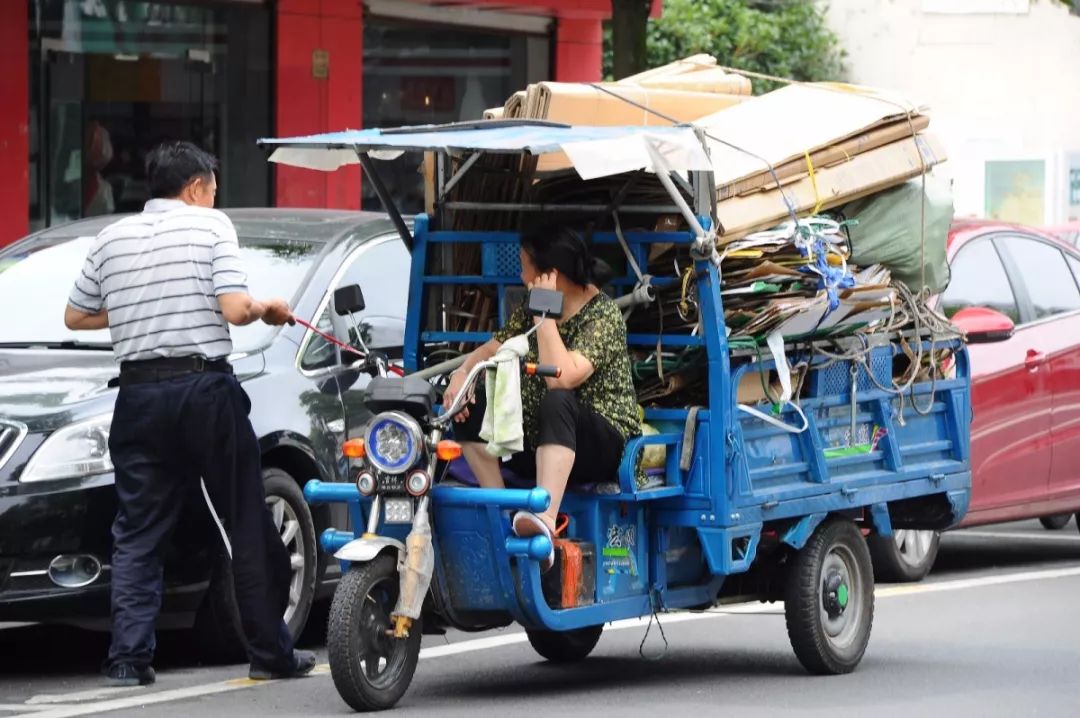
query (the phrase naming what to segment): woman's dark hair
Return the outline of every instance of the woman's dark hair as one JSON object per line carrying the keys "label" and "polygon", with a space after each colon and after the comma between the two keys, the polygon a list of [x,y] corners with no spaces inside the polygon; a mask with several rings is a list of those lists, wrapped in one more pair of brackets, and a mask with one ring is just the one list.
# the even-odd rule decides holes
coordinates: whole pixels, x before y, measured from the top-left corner
{"label": "woman's dark hair", "polygon": [[611,268],[603,261],[594,257],[588,244],[579,232],[565,225],[553,225],[549,224],[525,228],[521,234],[521,246],[539,272],[546,272],[553,269],[577,285],[584,286],[591,284],[602,286],[612,278]]}
{"label": "woman's dark hair", "polygon": [[149,182],[150,193],[153,198],[176,198],[191,181],[197,178],[210,179],[218,167],[218,161],[214,156],[190,142],[184,141],[168,141],[157,146],[146,157],[146,171]]}

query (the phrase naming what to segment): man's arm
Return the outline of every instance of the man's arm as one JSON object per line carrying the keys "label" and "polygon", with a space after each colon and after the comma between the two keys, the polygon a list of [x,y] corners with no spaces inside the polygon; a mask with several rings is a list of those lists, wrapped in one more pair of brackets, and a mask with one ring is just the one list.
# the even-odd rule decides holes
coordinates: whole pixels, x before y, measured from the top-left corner
{"label": "man's arm", "polygon": [[85,261],[80,275],[74,283],[65,308],[64,321],[66,328],[73,330],[96,330],[108,327],[108,317],[98,277],[98,270],[94,260],[97,243],[95,242]]}
{"label": "man's arm", "polygon": [[71,330],[93,330],[108,328],[108,316],[107,312],[104,308],[96,313],[88,313],[80,310],[68,304],[65,309],[64,322],[66,327]]}
{"label": "man's arm", "polygon": [[231,292],[217,295],[218,300],[224,317],[228,323],[238,326],[244,326],[260,319],[271,325],[291,324],[295,322],[285,300],[275,299],[262,301],[256,300],[245,292]]}

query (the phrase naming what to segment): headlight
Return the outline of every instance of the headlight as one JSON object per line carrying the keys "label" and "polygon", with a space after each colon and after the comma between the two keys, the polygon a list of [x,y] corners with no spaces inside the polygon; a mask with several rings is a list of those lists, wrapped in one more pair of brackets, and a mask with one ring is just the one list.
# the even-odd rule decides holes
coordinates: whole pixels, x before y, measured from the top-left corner
{"label": "headlight", "polygon": [[366,443],[368,458],[374,467],[388,474],[400,474],[411,468],[420,456],[423,437],[421,430],[416,421],[407,415],[397,412],[385,412],[374,417],[367,432]]}
{"label": "headlight", "polygon": [[20,477],[20,482],[32,482],[81,477],[111,472],[113,468],[108,447],[109,432],[112,420],[112,412],[81,422],[67,426],[53,433],[34,454]]}

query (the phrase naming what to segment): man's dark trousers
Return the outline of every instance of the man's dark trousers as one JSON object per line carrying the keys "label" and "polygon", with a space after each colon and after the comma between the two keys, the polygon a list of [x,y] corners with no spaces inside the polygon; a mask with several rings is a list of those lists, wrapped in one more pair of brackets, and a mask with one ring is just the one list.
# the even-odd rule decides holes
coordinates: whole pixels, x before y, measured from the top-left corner
{"label": "man's dark trousers", "polygon": [[118,513],[113,526],[112,591],[112,639],[108,664],[129,663],[139,667],[151,664],[155,647],[154,623],[161,605],[163,585],[160,551],[174,529],[190,491],[199,491],[200,476],[204,479],[209,496],[231,539],[235,593],[252,663],[273,671],[291,670],[293,645],[283,618],[288,603],[291,569],[288,554],[266,505],[257,440],[249,420],[250,401],[233,374],[206,371],[153,381],[125,384],[123,371],[109,441],[116,479]]}

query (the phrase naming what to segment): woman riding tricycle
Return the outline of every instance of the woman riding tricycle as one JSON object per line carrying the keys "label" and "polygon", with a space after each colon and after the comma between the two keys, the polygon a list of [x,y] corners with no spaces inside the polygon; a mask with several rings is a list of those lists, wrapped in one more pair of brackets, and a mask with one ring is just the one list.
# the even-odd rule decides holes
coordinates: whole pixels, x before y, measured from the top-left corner
{"label": "woman riding tricycle", "polygon": [[[703,609],[729,600],[783,600],[790,640],[800,662],[814,674],[854,671],[869,641],[874,596],[866,534],[890,535],[893,528],[946,528],[963,518],[969,493],[969,372],[962,340],[915,301],[904,319],[845,321],[834,312],[874,272],[856,274],[825,220],[796,221],[787,228],[801,265],[787,281],[787,296],[817,297],[823,314],[805,333],[753,329],[777,317],[750,315],[748,300],[721,281],[721,262],[743,262],[748,253],[720,256],[709,197],[716,189],[700,166],[669,166],[666,154],[650,150],[649,174],[618,175],[616,183],[648,188],[647,200],[584,183],[568,193],[523,171],[530,154],[561,153],[574,142],[628,138],[656,146],[698,142],[691,128],[617,128],[527,127],[490,123],[484,127],[361,132],[277,141],[279,161],[326,167],[305,153],[356,154],[413,255],[402,377],[376,376],[366,388],[371,414],[364,437],[346,443],[356,483],[308,483],[308,501],[348,503],[352,529],[326,531],[321,544],[348,567],[333,601],[328,637],[331,671],[341,697],[357,711],[391,707],[405,694],[417,665],[421,635],[453,627],[472,632],[520,623],[536,651],[551,661],[581,660],[591,653],[608,621]],[[438,154],[434,212],[407,224],[393,208],[369,151],[416,148]],[[519,177],[523,191],[510,196],[469,171]],[[600,253],[616,271],[601,272]]]}

